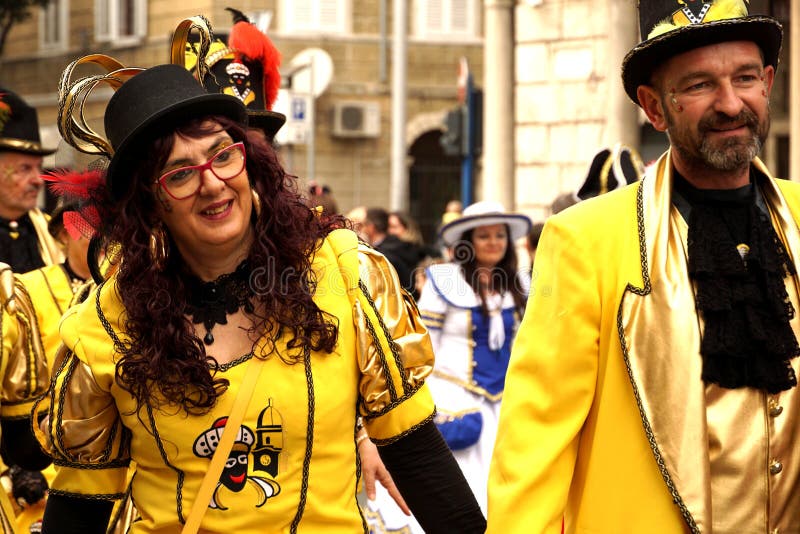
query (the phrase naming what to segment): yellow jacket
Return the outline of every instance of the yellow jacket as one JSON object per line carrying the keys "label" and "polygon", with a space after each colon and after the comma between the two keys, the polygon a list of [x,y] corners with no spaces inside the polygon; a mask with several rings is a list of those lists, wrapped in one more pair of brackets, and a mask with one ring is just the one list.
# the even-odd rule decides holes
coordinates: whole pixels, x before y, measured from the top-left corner
{"label": "yellow jacket", "polygon": [[[664,260],[681,244],[668,237],[671,179],[668,153],[641,182],[585,202],[548,219],[536,257],[531,295],[512,353],[489,481],[488,533],[560,533],[563,519],[565,532],[605,534],[710,532],[710,491],[702,382],[693,359],[700,349],[685,334],[698,328],[692,292],[685,287],[670,287],[670,266]],[[772,209],[779,211],[778,224],[789,237],[788,250],[796,259],[800,216],[800,184],[769,178],[763,192]],[[684,300],[664,301],[663,294]],[[755,165],[769,176],[757,159]]]}

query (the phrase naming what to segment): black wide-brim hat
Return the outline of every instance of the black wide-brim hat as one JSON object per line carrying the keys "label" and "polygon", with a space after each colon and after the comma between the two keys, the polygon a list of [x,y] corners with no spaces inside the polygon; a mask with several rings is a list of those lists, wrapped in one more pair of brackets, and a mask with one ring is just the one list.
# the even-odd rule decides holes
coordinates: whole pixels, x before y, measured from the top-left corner
{"label": "black wide-brim hat", "polygon": [[27,104],[22,98],[8,89],[0,88],[0,151],[11,151],[44,156],[55,152],[57,148],[44,148],[41,143],[37,111]]}
{"label": "black wide-brim hat", "polygon": [[244,106],[238,98],[229,95],[208,93],[186,69],[179,65],[166,64],[147,69],[132,77],[121,86],[111,98],[106,109],[104,120],[106,136],[115,151],[107,169],[106,179],[113,199],[120,199],[131,185],[130,171],[136,158],[148,157],[141,151],[146,150],[148,143],[192,119],[210,115],[225,116],[243,125],[247,126],[247,114]]}
{"label": "black wide-brim hat", "polygon": [[[745,3],[741,0],[685,0],[679,4],[678,0],[641,0],[639,6],[640,34],[644,40],[627,54],[622,63],[622,78],[625,91],[631,100],[638,105],[637,88],[641,85],[650,85],[652,72],[667,59],[693,49],[728,41],[753,41],[759,46],[764,56],[764,63],[777,69],[782,41],[782,26],[775,18],[759,15],[748,15]],[[653,31],[660,24],[662,29]]]}

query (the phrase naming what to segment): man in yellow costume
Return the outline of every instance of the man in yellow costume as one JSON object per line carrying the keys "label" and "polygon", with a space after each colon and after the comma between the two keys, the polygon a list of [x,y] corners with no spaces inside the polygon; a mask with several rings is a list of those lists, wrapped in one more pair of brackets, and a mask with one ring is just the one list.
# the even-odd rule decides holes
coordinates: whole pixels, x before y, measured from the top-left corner
{"label": "man in yellow costume", "polygon": [[488,533],[527,533],[747,533],[800,532],[800,395],[797,390],[799,310],[800,187],[773,177],[757,157],[769,129],[769,101],[782,40],[781,24],[769,17],[749,15],[743,1],[640,0],[639,8],[642,42],[627,54],[621,69],[627,95],[641,107],[654,127],[669,134],[670,149],[649,169],[642,181],[579,204],[547,220],[536,257],[534,286],[512,355],[489,483]]}

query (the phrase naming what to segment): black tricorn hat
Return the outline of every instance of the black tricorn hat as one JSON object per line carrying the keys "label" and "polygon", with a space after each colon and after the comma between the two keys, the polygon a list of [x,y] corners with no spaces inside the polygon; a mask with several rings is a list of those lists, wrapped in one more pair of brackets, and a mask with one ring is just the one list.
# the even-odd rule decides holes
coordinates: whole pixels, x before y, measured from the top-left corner
{"label": "black tricorn hat", "polygon": [[107,106],[104,119],[105,131],[114,153],[107,170],[106,179],[113,198],[120,199],[130,184],[129,178],[124,175],[130,170],[132,159],[145,157],[143,144],[191,119],[209,115],[226,116],[243,125],[247,125],[247,114],[241,101],[234,96],[206,92],[188,70],[178,64],[164,64],[144,70],[132,77],[121,86],[111,98]]}
{"label": "black tricorn hat", "polygon": [[637,152],[629,147],[618,143],[612,149],[606,148],[599,151],[594,157],[584,182],[576,194],[578,200],[586,200],[623,187],[639,180],[644,172],[644,166],[640,157]]}
{"label": "black tricorn hat", "polygon": [[0,88],[0,151],[12,151],[40,155],[46,155],[54,153],[56,149],[48,149],[42,147],[40,138],[38,118],[36,110],[23,101],[18,95],[8,89]]}
{"label": "black tricorn hat", "polygon": [[[201,81],[208,92],[234,95],[244,102],[249,117],[248,125],[262,130],[271,141],[286,121],[286,115],[272,110],[281,82],[281,77],[278,69],[281,59],[280,53],[269,38],[254,25],[250,21],[242,12],[232,8],[226,8],[233,16],[233,25],[227,39],[227,44],[219,38],[212,43],[205,60],[208,71]],[[186,67],[192,70],[196,68],[197,52],[192,44],[188,44],[186,56]]]}
{"label": "black tricorn hat", "polygon": [[746,0],[639,0],[639,16],[640,34],[643,40],[627,54],[622,63],[622,77],[625,90],[633,102],[638,104],[637,89],[639,85],[649,85],[652,71],[668,58],[697,48],[722,42],[742,40],[755,42],[763,52],[765,64],[777,68],[782,40],[782,25],[772,17],[758,15],[748,16]]}

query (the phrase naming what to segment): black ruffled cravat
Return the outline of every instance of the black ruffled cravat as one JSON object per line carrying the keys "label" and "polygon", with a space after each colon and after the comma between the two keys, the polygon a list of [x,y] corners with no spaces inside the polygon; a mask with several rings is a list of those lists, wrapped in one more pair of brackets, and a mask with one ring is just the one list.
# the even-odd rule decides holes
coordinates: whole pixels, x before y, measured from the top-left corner
{"label": "black ruffled cravat", "polygon": [[244,308],[246,312],[252,313],[254,309],[250,299],[254,294],[249,282],[250,270],[246,261],[240,264],[234,272],[223,275],[213,281],[204,282],[193,276],[187,276],[186,282],[188,299],[187,306],[187,313],[192,316],[192,322],[196,324],[203,323],[206,333],[203,340],[206,345],[212,344],[214,340],[212,329],[217,324],[227,324],[227,316],[237,312],[240,308]]}
{"label": "black ruffled cravat", "polygon": [[676,175],[675,191],[691,204],[688,235],[689,276],[695,281],[697,290],[696,302],[705,324],[700,350],[703,360],[702,380],[728,388],[753,387],[773,393],[789,389],[798,383],[789,360],[800,355],[800,348],[789,322],[795,312],[785,288],[784,278],[796,272],[767,214],[757,207],[753,185],[734,190],[698,190]]}

